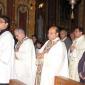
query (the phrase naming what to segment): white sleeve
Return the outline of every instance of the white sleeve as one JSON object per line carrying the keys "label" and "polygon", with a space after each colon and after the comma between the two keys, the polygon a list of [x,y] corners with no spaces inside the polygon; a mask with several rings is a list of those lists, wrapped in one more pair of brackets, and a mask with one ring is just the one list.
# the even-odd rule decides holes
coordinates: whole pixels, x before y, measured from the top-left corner
{"label": "white sleeve", "polygon": [[0,41],[0,61],[6,64],[8,64],[10,59],[12,56],[13,47],[11,47],[15,45],[14,44],[12,37],[9,36],[11,35],[5,35],[7,36],[3,36],[3,37]]}
{"label": "white sleeve", "polygon": [[46,42],[39,51],[39,53],[42,53],[48,42],[47,40]]}
{"label": "white sleeve", "polygon": [[[28,64],[30,64],[28,70],[31,69],[30,72],[31,77],[31,81],[32,85],[34,85],[35,81],[36,73],[37,66],[36,68],[36,61],[35,48],[32,41],[30,40],[29,48],[28,52],[29,58],[30,56],[31,62]],[[31,67],[31,68],[30,69],[30,67]]]}
{"label": "white sleeve", "polygon": [[59,66],[58,67],[59,71],[58,69],[58,73],[55,74],[58,74],[59,72],[59,76],[63,76],[68,78],[69,77],[69,73],[68,62],[67,54],[67,50],[64,44],[63,44],[61,48],[61,51],[59,51],[60,49],[57,50],[59,54],[56,56],[59,56],[58,63]]}
{"label": "white sleeve", "polygon": [[[46,60],[48,59],[49,61],[48,62],[50,67],[50,71],[52,71],[54,69],[55,72],[54,72],[56,76],[67,76],[68,74],[68,64],[67,53],[66,48],[64,49],[63,47],[65,46],[63,45],[60,43],[61,44],[58,43],[54,48],[54,50],[45,57],[47,57]],[[64,67],[63,69],[63,64],[64,65],[67,65],[65,66]],[[51,73],[53,72],[48,72]],[[64,72],[62,72],[63,70]],[[64,71],[64,70],[65,70],[66,71]],[[63,75],[63,73],[64,73],[64,74]]]}
{"label": "white sleeve", "polygon": [[[24,41],[21,47],[20,50],[19,50],[20,52],[17,52],[17,56],[19,56],[20,59],[22,59],[24,62],[25,63],[25,66],[27,70],[26,71],[27,72],[27,76],[29,77],[28,84],[29,82],[34,83],[35,82],[35,75],[36,75],[36,55],[35,55],[35,49],[32,40],[27,40],[25,42]],[[29,76],[30,76],[30,77]],[[33,85],[33,84],[32,84]]]}

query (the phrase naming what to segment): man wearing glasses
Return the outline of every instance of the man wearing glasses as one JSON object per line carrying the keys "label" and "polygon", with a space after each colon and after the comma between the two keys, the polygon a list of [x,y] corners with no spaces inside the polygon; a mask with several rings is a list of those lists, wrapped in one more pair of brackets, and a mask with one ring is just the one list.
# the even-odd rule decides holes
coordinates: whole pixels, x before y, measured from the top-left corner
{"label": "man wearing glasses", "polygon": [[11,78],[13,72],[13,68],[14,56],[14,40],[12,34],[8,31],[9,25],[9,18],[5,16],[1,16],[0,19],[0,85],[9,85],[9,81]]}

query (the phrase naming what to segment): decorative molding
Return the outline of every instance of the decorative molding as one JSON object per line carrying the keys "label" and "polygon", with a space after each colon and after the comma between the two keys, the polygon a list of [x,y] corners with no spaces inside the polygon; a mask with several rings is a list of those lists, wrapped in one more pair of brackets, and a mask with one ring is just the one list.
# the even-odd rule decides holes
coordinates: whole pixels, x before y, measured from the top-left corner
{"label": "decorative molding", "polygon": [[[27,12],[27,16],[26,25],[26,29],[27,35],[31,36],[32,35],[34,34],[35,24],[35,0],[15,0],[15,5],[14,3],[15,11],[15,20],[17,28],[19,25],[18,21],[19,23],[19,18],[18,15],[19,17],[19,12],[23,13],[26,12]],[[23,2],[24,2],[24,3],[23,4]]]}
{"label": "decorative molding", "polygon": [[2,3],[0,3],[0,11],[2,11],[1,15],[2,14],[4,14],[4,9],[5,9]]}
{"label": "decorative molding", "polygon": [[2,10],[2,14],[7,14],[7,0],[0,0],[0,7]]}
{"label": "decorative molding", "polygon": [[18,7],[18,11],[21,11],[19,12],[24,13],[28,11],[28,7],[25,5],[21,5]]}
{"label": "decorative molding", "polygon": [[19,13],[24,13],[22,14],[27,13],[26,24],[26,29],[28,26],[28,7],[25,5],[20,5],[17,9],[17,25],[19,28]]}

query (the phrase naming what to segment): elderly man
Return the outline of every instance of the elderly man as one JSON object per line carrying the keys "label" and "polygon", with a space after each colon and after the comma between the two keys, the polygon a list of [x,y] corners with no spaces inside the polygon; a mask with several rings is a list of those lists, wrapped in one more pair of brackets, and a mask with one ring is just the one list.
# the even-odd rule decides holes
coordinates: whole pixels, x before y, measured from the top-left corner
{"label": "elderly man", "polygon": [[72,43],[71,39],[67,36],[67,31],[64,29],[63,28],[60,32],[60,36],[61,40],[65,43],[67,50],[68,51]]}
{"label": "elderly man", "polygon": [[83,34],[83,29],[79,27],[77,27],[77,29],[76,27],[74,31],[75,39],[73,42],[72,46],[71,46],[68,54],[69,60],[69,69],[70,73],[69,71],[70,75],[70,78],[76,81],[80,81],[78,71],[78,64],[85,50],[85,36]]}
{"label": "elderly man", "polygon": [[13,71],[14,59],[14,40],[12,35],[8,30],[10,22],[8,17],[4,16],[1,16],[0,19],[0,85],[9,85],[9,83],[10,79],[14,76],[11,75],[13,75]]}
{"label": "elderly man", "polygon": [[57,76],[63,76],[68,77],[68,72],[69,74],[68,69],[68,64],[67,55],[67,51],[64,43],[60,41],[59,37],[58,36],[59,32],[57,27],[53,26],[49,29],[48,34],[48,39],[49,39],[39,51],[39,54],[37,55],[39,59],[43,59],[42,58],[44,59],[42,70],[41,77],[40,85],[54,85],[54,77]]}
{"label": "elderly man", "polygon": [[15,79],[16,79],[22,82],[23,84],[28,85],[35,85],[35,81],[36,69],[36,63],[35,65],[36,59],[35,54],[35,50],[32,40],[27,37],[25,32],[23,31],[25,30],[18,28],[20,29],[15,29],[14,33],[16,38],[18,41],[15,47]]}

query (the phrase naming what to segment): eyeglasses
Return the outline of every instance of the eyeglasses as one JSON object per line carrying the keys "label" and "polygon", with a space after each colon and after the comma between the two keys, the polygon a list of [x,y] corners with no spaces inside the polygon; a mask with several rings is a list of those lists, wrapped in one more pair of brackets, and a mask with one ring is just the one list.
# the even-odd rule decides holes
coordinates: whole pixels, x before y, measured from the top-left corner
{"label": "eyeglasses", "polygon": [[5,21],[1,19],[0,18],[0,23],[5,23]]}
{"label": "eyeglasses", "polygon": [[0,21],[0,23],[6,23],[4,21]]}

